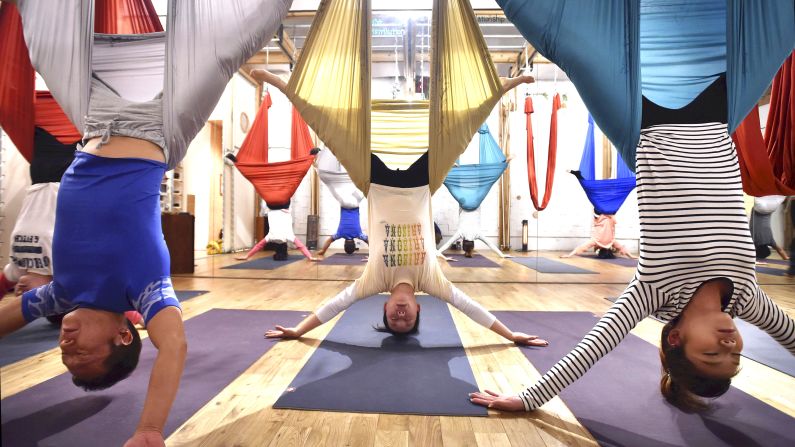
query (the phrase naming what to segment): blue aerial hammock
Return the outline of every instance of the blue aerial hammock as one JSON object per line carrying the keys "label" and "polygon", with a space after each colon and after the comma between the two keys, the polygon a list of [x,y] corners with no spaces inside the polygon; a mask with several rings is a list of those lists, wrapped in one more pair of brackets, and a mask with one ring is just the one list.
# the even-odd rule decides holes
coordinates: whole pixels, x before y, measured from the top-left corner
{"label": "blue aerial hammock", "polygon": [[458,164],[451,169],[444,180],[444,184],[448,189],[453,197],[457,200],[461,208],[468,211],[476,210],[480,205],[493,185],[500,177],[507,167],[506,158],[501,149],[490,133],[488,126],[484,123],[478,130],[479,138],[479,163],[475,164],[462,165]]}
{"label": "blue aerial hammock", "polygon": [[617,212],[629,194],[636,187],[636,179],[634,174],[623,161],[621,154],[617,152],[617,174],[616,178],[596,180],[595,175],[595,159],[594,126],[593,118],[588,114],[588,130],[578,171],[572,172],[578,179],[589,200],[594,207],[596,214],[602,214],[611,215]]}

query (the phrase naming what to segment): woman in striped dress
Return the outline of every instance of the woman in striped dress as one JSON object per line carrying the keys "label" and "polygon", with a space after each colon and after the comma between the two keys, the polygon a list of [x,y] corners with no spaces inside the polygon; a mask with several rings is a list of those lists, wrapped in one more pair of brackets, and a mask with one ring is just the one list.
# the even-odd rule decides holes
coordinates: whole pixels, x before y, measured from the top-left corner
{"label": "woman in striped dress", "polygon": [[652,315],[667,322],[661,333],[660,355],[662,364],[661,392],[670,403],[686,411],[695,411],[706,407],[700,397],[717,397],[726,392],[738,370],[743,341],[732,319],[738,317],[764,330],[795,355],[795,322],[758,287],[754,269],[755,251],[743,205],[742,186],[737,156],[727,129],[725,74],[721,75],[691,103],[680,109],[666,109],[643,98],[643,123],[637,153],[636,168],[640,217],[640,257],[636,274],[622,295],[575,348],[548,371],[537,383],[516,395],[501,395],[489,391],[470,394],[472,402],[502,410],[533,410],[547,402],[580,377],[602,357],[611,351],[643,318]]}

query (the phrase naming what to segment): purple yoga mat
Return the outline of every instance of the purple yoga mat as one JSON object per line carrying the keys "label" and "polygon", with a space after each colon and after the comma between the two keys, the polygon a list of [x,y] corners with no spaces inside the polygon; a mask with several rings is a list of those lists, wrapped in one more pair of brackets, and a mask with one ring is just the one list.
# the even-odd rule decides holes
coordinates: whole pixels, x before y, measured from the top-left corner
{"label": "purple yoga mat", "polygon": [[[561,397],[577,418],[602,445],[617,446],[795,446],[795,419],[735,388],[731,388],[725,395],[712,401],[712,409],[702,414],[686,414],[669,405],[659,393],[660,365],[657,348],[630,333],[616,349],[602,359],[581,378],[561,393]],[[582,312],[493,312],[501,321],[514,330],[536,334],[551,342],[546,348],[520,348],[531,363],[540,371],[545,372],[572,349],[598,320],[593,314]]]}
{"label": "purple yoga mat", "polygon": [[491,268],[498,268],[499,264],[484,256],[476,253],[472,258],[468,258],[461,254],[444,254],[447,256],[456,259],[456,261],[447,263],[451,267],[468,267]]}
{"label": "purple yoga mat", "polygon": [[368,256],[364,254],[354,253],[349,255],[345,253],[336,253],[324,259],[321,263],[323,265],[357,265],[366,266],[365,258]]}
{"label": "purple yoga mat", "polygon": [[627,267],[636,268],[638,261],[637,259],[633,259],[621,257],[616,257],[608,259],[601,259],[596,256],[591,255],[586,257],[607,262],[616,265]]}
{"label": "purple yoga mat", "polygon": [[[2,446],[120,446],[134,433],[143,405],[150,372],[157,352],[147,338],[144,343],[138,367],[130,377],[107,390],[88,393],[74,386],[68,372],[0,401],[2,427]],[[167,437],[277,343],[263,338],[264,331],[276,324],[295,325],[305,316],[306,312],[214,309],[184,322],[188,343],[188,355],[179,390],[164,430]]]}

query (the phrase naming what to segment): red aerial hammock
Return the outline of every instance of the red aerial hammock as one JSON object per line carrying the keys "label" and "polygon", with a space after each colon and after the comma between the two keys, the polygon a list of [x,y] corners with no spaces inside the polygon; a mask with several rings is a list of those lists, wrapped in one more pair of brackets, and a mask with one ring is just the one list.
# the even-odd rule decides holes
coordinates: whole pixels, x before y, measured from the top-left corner
{"label": "red aerial hammock", "polygon": [[795,59],[791,53],[772,82],[770,106],[764,139],[761,133],[758,106],[754,108],[736,130],[732,136],[736,146],[739,159],[744,193],[758,197],[770,195],[795,195],[795,120],[795,93],[793,89],[793,75],[795,75]]}
{"label": "red aerial hammock", "polygon": [[291,147],[291,160],[282,162],[268,163],[268,110],[272,103],[270,96],[266,91],[265,97],[249,132],[243,142],[237,156],[236,167],[254,186],[256,190],[269,206],[280,206],[288,203],[312,164],[314,156],[309,153],[313,146],[312,140],[307,125],[294,107],[292,114]]}
{"label": "red aerial hammock", "polygon": [[545,209],[550,201],[553,184],[556,159],[557,143],[557,112],[561,105],[560,96],[556,93],[553,98],[550,125],[550,130],[548,150],[546,180],[544,196],[541,204],[538,203],[538,192],[535,165],[532,122],[531,115],[534,111],[531,96],[525,97],[525,106],[527,137],[527,156],[528,176],[531,198],[533,204],[536,210],[540,211]]}
{"label": "red aerial hammock", "polygon": [[[36,92],[34,97],[35,76],[24,39],[21,20],[15,5],[4,1],[0,6],[0,63],[4,68],[0,73],[0,125],[6,132],[25,159],[31,161],[33,154],[34,127],[41,127],[50,133],[53,128],[58,135],[52,134],[63,144],[73,144],[81,137],[48,92]],[[150,33],[164,30],[150,0],[97,0],[95,4],[95,32],[113,34]],[[41,118],[38,113],[46,113]],[[38,101],[44,102],[39,106]]]}

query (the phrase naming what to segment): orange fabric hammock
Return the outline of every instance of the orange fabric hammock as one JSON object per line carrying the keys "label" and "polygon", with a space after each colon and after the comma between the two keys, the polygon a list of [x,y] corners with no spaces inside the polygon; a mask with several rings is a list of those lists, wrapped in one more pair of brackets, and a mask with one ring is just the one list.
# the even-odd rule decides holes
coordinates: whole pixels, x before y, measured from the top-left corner
{"label": "orange fabric hammock", "polygon": [[[0,125],[6,132],[25,159],[31,161],[33,154],[34,127],[40,121],[36,114],[39,108],[34,108],[34,96],[35,76],[23,35],[21,19],[15,5],[4,2],[0,6],[0,64],[4,67],[0,72]],[[97,0],[95,4],[95,33],[117,34],[146,33],[163,31],[162,25],[150,0]],[[47,105],[47,113],[52,114],[60,113],[68,123],[68,120],[56,103],[57,110]],[[51,115],[43,119],[50,122],[62,120]]]}
{"label": "orange fabric hammock", "polygon": [[251,182],[258,193],[269,206],[280,206],[288,204],[313,162],[315,156],[308,154],[314,145],[311,138],[307,125],[294,107],[292,113],[291,136],[291,161],[268,163],[268,110],[272,104],[270,96],[266,91],[264,100],[251,127],[238,152],[236,166],[243,176]]}
{"label": "orange fabric hammock", "polygon": [[771,99],[765,135],[762,137],[758,107],[753,109],[732,135],[738,153],[744,193],[758,197],[770,195],[795,195],[795,110],[795,92],[793,92],[793,73],[795,73],[795,61],[792,54],[785,61],[774,79],[771,90]]}
{"label": "orange fabric hammock", "polygon": [[534,111],[531,96],[525,97],[525,106],[527,137],[527,156],[528,178],[532,203],[536,210],[540,211],[545,209],[550,201],[553,184],[556,161],[557,143],[557,112],[561,105],[560,96],[557,93],[553,98],[550,122],[550,127],[545,190],[543,199],[540,206],[538,200],[538,191],[534,152],[533,133],[531,115]]}

